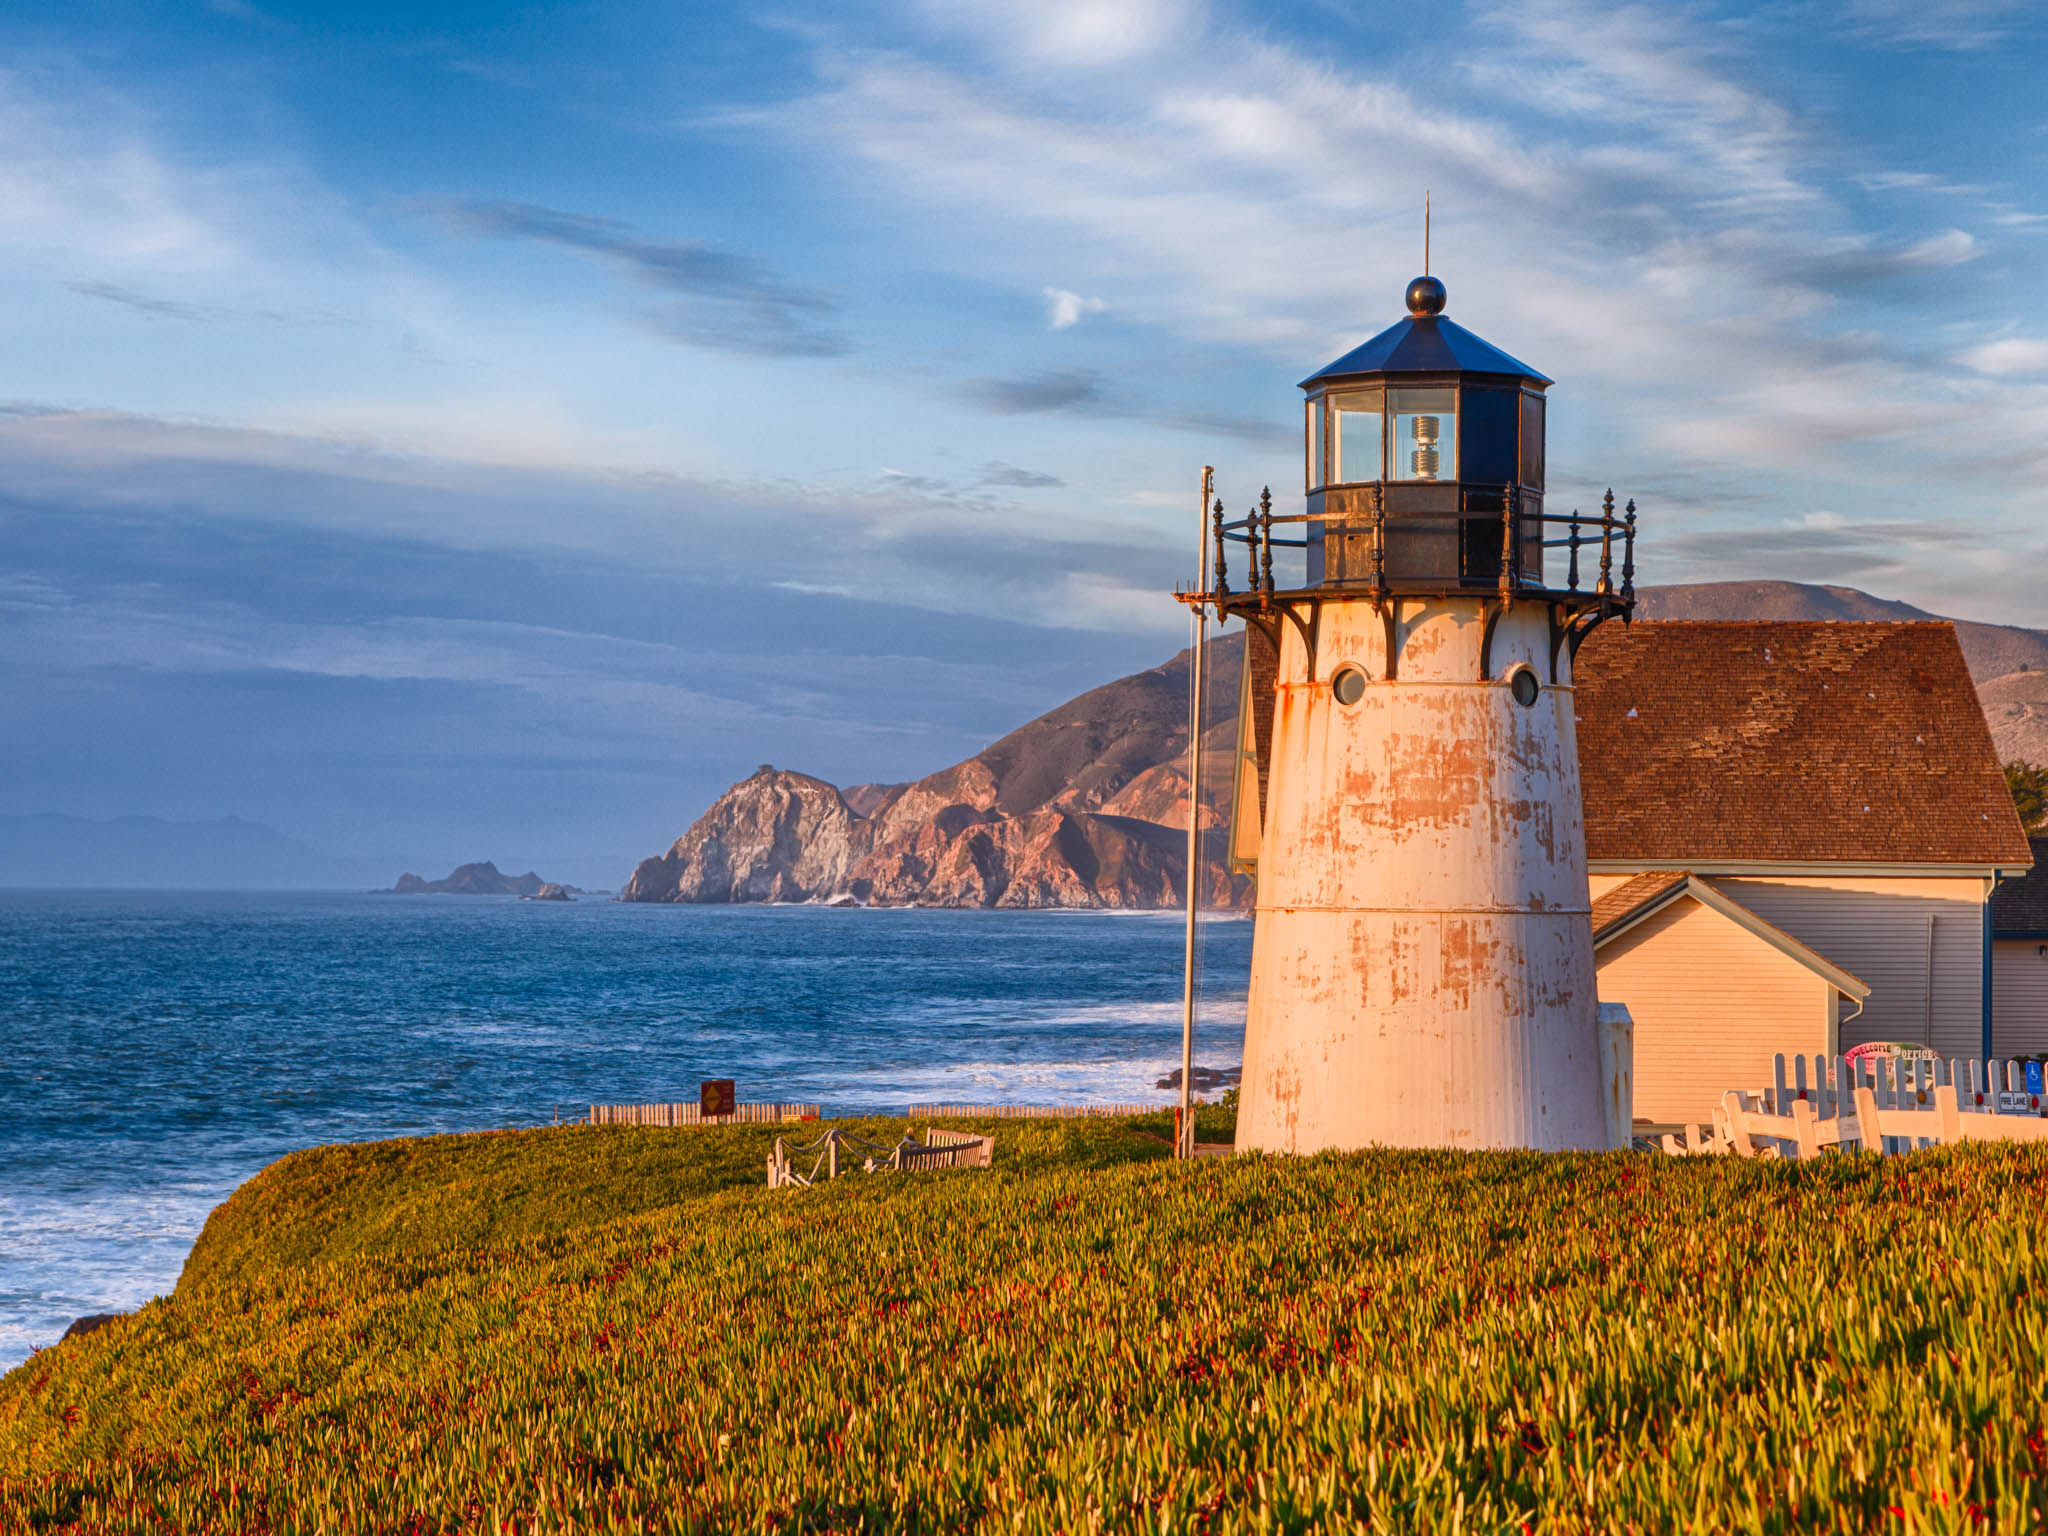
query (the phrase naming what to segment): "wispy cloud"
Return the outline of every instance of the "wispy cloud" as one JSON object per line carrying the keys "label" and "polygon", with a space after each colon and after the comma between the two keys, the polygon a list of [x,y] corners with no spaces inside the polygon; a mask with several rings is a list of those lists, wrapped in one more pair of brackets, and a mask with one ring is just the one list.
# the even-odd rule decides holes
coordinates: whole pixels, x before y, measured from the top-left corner
{"label": "wispy cloud", "polygon": [[2048,340],[2020,337],[2007,337],[1964,349],[1959,360],[1967,367],[1981,374],[1997,378],[2006,378],[2033,375],[2048,375]]}
{"label": "wispy cloud", "polygon": [[785,278],[760,259],[706,242],[650,239],[623,222],[510,201],[468,201],[450,205],[449,215],[462,227],[476,233],[548,243],[604,260],[642,284],[679,299],[652,316],[654,327],[675,340],[716,350],[772,356],[825,357],[848,351],[847,338],[828,323],[842,308],[836,296]]}
{"label": "wispy cloud", "polygon": [[1088,297],[1063,289],[1048,286],[1043,291],[1049,328],[1056,331],[1073,328],[1085,316],[1100,313],[1107,307],[1101,298]]}
{"label": "wispy cloud", "polygon": [[330,312],[304,311],[295,315],[272,309],[258,309],[215,304],[197,304],[154,295],[112,282],[75,280],[63,283],[66,289],[79,296],[152,317],[199,323],[252,320],[274,324],[300,323],[330,324],[343,322],[346,317]]}
{"label": "wispy cloud", "polygon": [[145,295],[113,283],[81,281],[71,281],[64,284],[67,289],[78,295],[157,317],[191,321],[199,321],[215,318],[218,312],[205,307]]}
{"label": "wispy cloud", "polygon": [[2030,8],[2025,0],[1841,0],[1838,23],[1848,35],[1865,42],[1901,49],[1932,49],[1967,52],[1991,48],[2008,40],[2018,28],[2028,24]]}
{"label": "wispy cloud", "polygon": [[1056,475],[1022,468],[1000,461],[990,461],[982,466],[978,484],[1028,489],[1056,488],[1066,483]]}
{"label": "wispy cloud", "polygon": [[998,53],[1043,64],[1091,71],[1120,65],[1180,44],[1204,30],[1206,7],[1198,0],[1037,0],[1027,5],[987,5],[975,0],[925,0],[924,13],[940,25],[979,38]]}
{"label": "wispy cloud", "polygon": [[1069,371],[1038,371],[1010,377],[972,379],[962,386],[965,397],[986,410],[1005,415],[1022,415],[1093,408],[1105,402],[1100,377],[1090,370]]}

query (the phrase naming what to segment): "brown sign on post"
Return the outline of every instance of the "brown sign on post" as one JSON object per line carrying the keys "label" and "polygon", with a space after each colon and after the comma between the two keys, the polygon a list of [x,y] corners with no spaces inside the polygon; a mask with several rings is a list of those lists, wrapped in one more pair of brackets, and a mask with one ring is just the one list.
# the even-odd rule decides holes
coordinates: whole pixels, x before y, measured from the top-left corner
{"label": "brown sign on post", "polygon": [[734,1079],[703,1080],[700,1085],[700,1113],[703,1118],[719,1118],[734,1115],[736,1108],[736,1085]]}

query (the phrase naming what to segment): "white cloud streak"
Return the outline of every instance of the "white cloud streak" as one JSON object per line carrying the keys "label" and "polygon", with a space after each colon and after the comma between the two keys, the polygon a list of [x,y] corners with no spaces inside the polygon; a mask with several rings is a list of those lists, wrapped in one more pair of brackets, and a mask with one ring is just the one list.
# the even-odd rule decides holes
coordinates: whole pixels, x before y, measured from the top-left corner
{"label": "white cloud streak", "polygon": [[[1344,64],[1218,17],[1120,61],[1113,103],[1082,64],[1060,71],[1030,42],[989,34],[984,68],[955,67],[914,51],[837,51],[821,57],[822,87],[770,121],[805,152],[843,157],[861,180],[950,233],[953,261],[1020,284],[1034,266],[1060,265],[1074,286],[1046,292],[1049,323],[1081,315],[1055,295],[1096,294],[1126,322],[1172,338],[1182,355],[1241,348],[1305,371],[1379,328],[1420,263],[1422,192],[1435,193],[1437,261],[1456,317],[1563,380],[1553,424],[1558,479],[1596,450],[1600,479],[1659,489],[1680,505],[1725,507],[1730,531],[1789,496],[1820,494],[1847,505],[1898,498],[1920,476],[1976,486],[1972,515],[2024,519],[2043,494],[2024,453],[2031,403],[1987,392],[1985,375],[2032,369],[2025,346],[1995,341],[1973,352],[1935,334],[1954,323],[1947,272],[1982,259],[1986,248],[1957,203],[1898,203],[1882,225],[1861,210],[1847,145],[1764,87],[1744,34],[1675,8],[1536,0],[1484,8],[1456,51],[1462,78],[1426,94],[1369,65]],[[1058,375],[1074,397],[1115,398],[1111,380],[1078,371]],[[1915,205],[1943,214],[1932,228],[1910,223]],[[1001,409],[1022,409],[1021,383],[999,396]],[[1750,572],[1666,569],[1661,579]]]}

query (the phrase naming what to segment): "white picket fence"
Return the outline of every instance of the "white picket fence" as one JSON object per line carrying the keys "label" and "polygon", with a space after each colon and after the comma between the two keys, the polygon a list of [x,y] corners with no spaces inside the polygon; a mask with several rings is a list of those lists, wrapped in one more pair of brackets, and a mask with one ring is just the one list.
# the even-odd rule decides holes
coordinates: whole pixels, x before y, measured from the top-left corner
{"label": "white picket fence", "polygon": [[688,1126],[774,1123],[819,1119],[821,1111],[818,1104],[736,1104],[733,1114],[724,1116],[704,1116],[699,1102],[630,1105],[591,1105],[588,1123],[592,1125],[633,1125],[669,1128]]}
{"label": "white picket fence", "polygon": [[1695,1124],[1661,1139],[1666,1152],[1812,1159],[1830,1148],[1855,1148],[1892,1153],[1966,1141],[2048,1141],[2048,1096],[2040,1092],[2038,1072],[2031,1087],[2024,1062],[1926,1057],[1793,1057],[1776,1056],[1772,1088],[1726,1091],[1709,1131]]}

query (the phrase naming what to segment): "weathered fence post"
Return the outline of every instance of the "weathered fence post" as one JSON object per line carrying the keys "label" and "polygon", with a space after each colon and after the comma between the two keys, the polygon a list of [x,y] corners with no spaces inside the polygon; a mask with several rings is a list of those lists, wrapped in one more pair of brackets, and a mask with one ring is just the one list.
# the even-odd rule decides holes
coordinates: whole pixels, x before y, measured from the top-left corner
{"label": "weathered fence post", "polygon": [[1633,1143],[1633,1021],[1628,1009],[1624,1004],[1603,1002],[1598,1005],[1600,1060],[1604,1095],[1603,1106],[1606,1122],[1607,1144],[1610,1149],[1627,1150]]}

